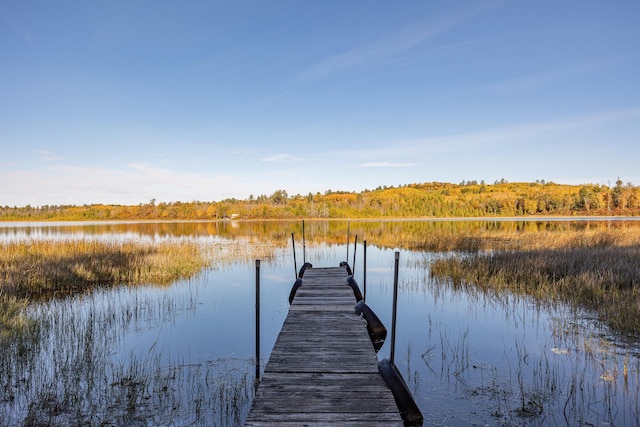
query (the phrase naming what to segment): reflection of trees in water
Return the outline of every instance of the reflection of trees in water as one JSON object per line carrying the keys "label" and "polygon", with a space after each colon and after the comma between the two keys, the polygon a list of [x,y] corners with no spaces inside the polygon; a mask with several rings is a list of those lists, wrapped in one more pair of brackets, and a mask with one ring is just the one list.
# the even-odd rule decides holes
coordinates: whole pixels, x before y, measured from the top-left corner
{"label": "reflection of trees in water", "polygon": [[[554,239],[562,235],[565,240],[572,236],[566,232],[590,232],[614,230],[634,231],[640,229],[640,221],[628,220],[555,220],[542,219],[538,220],[310,220],[304,220],[305,242],[316,243],[345,244],[349,233],[351,243],[357,234],[360,244],[366,239],[369,244],[381,247],[426,250],[435,251],[492,249],[503,243],[521,241],[527,238],[540,241]],[[9,239],[18,235],[24,238],[44,238],[63,235],[85,238],[91,236],[120,236],[124,238],[154,240],[182,238],[194,239],[216,237],[227,239],[244,238],[278,247],[290,245],[292,232],[296,241],[302,243],[303,220],[239,220],[218,221],[164,221],[68,223],[37,223],[0,228],[0,239]]]}

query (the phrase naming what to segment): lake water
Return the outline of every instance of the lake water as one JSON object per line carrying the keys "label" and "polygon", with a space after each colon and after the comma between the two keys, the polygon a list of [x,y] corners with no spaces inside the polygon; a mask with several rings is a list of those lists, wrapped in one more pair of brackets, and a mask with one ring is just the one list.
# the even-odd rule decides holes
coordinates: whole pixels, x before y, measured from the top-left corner
{"label": "lake water", "polygon": [[[430,277],[428,261],[442,254],[403,250],[402,239],[414,239],[435,229],[496,229],[553,230],[611,227],[639,227],[640,223],[632,219],[604,220],[538,220],[526,221],[356,221],[306,222],[304,249],[301,222],[272,221],[258,222],[65,223],[0,223],[0,241],[39,239],[90,239],[150,241],[192,240],[213,251],[227,251],[232,255],[193,278],[165,286],[121,287],[37,305],[29,311],[46,332],[37,343],[14,343],[4,349],[0,390],[0,425],[62,425],[82,423],[92,425],[242,425],[252,401],[255,366],[255,259],[261,258],[261,362],[265,364],[288,311],[288,297],[296,272],[305,260],[316,266],[335,266],[346,260],[354,269],[354,278],[364,289],[363,240],[367,240],[366,301],[390,331],[392,306],[394,253],[400,251],[399,290],[395,359],[429,425],[455,426],[488,425],[640,425],[638,342],[614,338],[590,313],[509,294],[491,294],[454,288],[450,283]],[[378,352],[379,360],[389,356],[389,341]],[[296,266],[292,249],[292,232],[296,243]]]}

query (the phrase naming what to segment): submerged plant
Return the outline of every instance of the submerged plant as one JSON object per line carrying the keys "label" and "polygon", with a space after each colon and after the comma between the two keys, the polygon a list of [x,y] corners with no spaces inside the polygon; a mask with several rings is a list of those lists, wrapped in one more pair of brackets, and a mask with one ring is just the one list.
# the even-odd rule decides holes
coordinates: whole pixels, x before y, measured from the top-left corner
{"label": "submerged plant", "polygon": [[17,334],[0,347],[0,426],[133,425],[209,425],[234,426],[246,415],[253,392],[253,360],[228,358],[190,362],[179,358],[168,361],[154,344],[146,351],[114,355],[113,350],[123,338],[123,330],[153,327],[172,322],[172,317],[197,307],[192,298],[131,298],[126,289],[119,292],[110,292],[107,298],[102,293],[91,294],[80,307],[71,299],[54,301],[27,309],[27,313],[41,334]]}
{"label": "submerged plant", "polygon": [[177,279],[189,277],[202,269],[208,262],[199,247],[193,242],[151,244],[128,242],[107,242],[92,240],[76,240],[60,241],[50,240],[45,241],[11,242],[1,243],[0,260],[0,287],[5,293],[22,298],[42,299],[51,295],[71,295],[99,286],[109,286],[121,284],[139,284],[144,283],[165,284]]}
{"label": "submerged plant", "polygon": [[[253,394],[252,360],[225,358],[192,362],[173,354],[171,359],[163,356],[161,347],[154,343],[144,352],[125,354],[116,351],[128,332],[162,328],[175,322],[177,317],[194,312],[199,304],[187,280],[181,282],[182,291],[174,292],[169,284],[177,279],[190,277],[212,262],[219,266],[233,262],[239,253],[249,257],[255,253],[246,242],[239,241],[206,247],[190,242],[152,244],[89,241],[3,243],[0,255],[1,274],[0,281],[0,426],[81,425],[96,426],[119,425],[204,425],[236,426],[245,417]],[[262,245],[258,250],[267,256],[274,250]],[[144,286],[113,286],[159,284],[162,288],[154,289]],[[34,302],[27,303],[27,297],[33,297]]]}
{"label": "submerged plant", "polygon": [[451,279],[455,286],[476,286],[488,292],[504,290],[533,296],[543,301],[553,300],[566,302],[593,310],[616,332],[640,334],[640,318],[638,314],[640,303],[640,246],[614,246],[606,247],[596,246],[524,251],[497,251],[477,253],[463,257],[452,256],[435,260],[431,266],[431,274],[436,277]]}

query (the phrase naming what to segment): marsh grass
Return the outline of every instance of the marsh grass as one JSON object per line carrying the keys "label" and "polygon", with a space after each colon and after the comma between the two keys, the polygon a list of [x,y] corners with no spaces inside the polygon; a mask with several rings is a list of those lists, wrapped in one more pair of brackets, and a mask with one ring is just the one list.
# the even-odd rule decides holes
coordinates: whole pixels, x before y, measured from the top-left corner
{"label": "marsh grass", "polygon": [[207,425],[236,426],[246,414],[253,391],[253,360],[227,358],[191,361],[187,354],[168,358],[154,345],[137,351],[119,352],[127,332],[161,327],[174,323],[177,317],[196,310],[198,306],[197,297],[192,294],[173,295],[168,292],[161,298],[124,287],[119,289],[99,290],[84,297],[80,304],[72,298],[58,299],[28,307],[26,311],[34,326],[15,335],[0,347],[0,426],[83,425],[93,426],[138,425]]}
{"label": "marsh grass", "polygon": [[414,237],[405,244],[411,249],[438,252],[458,251],[467,252],[490,251],[528,251],[550,249],[564,249],[621,246],[631,246],[640,244],[640,228],[635,227],[627,228],[595,229],[581,229],[535,230],[476,230],[463,228],[455,230],[437,230]]}
{"label": "marsh grass", "polygon": [[110,242],[82,240],[69,240],[65,241],[45,240],[43,241],[0,242],[0,309],[0,340],[6,339],[29,323],[22,313],[29,302],[43,301],[53,297],[61,297],[83,293],[101,287],[109,287],[122,284],[133,285],[145,284],[166,285],[176,280],[194,275],[210,262],[205,254],[196,244],[188,242],[152,244],[128,242]]}
{"label": "marsh grass", "polygon": [[39,300],[52,296],[62,296],[80,293],[97,286],[111,286],[121,284],[167,284],[177,279],[189,277],[202,269],[208,262],[196,243],[185,242],[175,243],[166,242],[158,244],[127,242],[108,242],[93,240],[71,240],[65,241],[45,240],[39,241],[5,242],[0,244],[0,288],[6,294],[18,297]]}
{"label": "marsh grass", "polygon": [[640,334],[640,242],[640,233],[615,230],[589,233],[570,233],[566,236],[545,240],[546,236],[539,236],[539,241],[533,241],[527,236],[521,242],[510,238],[508,245],[488,245],[486,250],[468,253],[464,256],[454,255],[437,259],[430,265],[433,277],[450,278],[455,286],[476,286],[486,292],[498,292],[504,290],[532,296],[542,301],[560,301],[595,311],[601,319],[615,331],[622,333]]}
{"label": "marsh grass", "polygon": [[[253,393],[253,360],[229,358],[193,361],[179,354],[164,355],[155,343],[141,353],[121,354],[118,350],[131,331],[160,330],[195,311],[200,303],[191,291],[172,292],[175,280],[190,278],[207,266],[220,268],[257,255],[270,260],[276,251],[273,246],[251,244],[251,240],[237,239],[210,244],[183,240],[156,243],[86,240],[3,242],[0,253],[0,426],[133,425],[205,425],[236,426],[246,415]],[[137,285],[158,285],[162,287],[152,291]],[[190,280],[181,284],[190,290]]]}
{"label": "marsh grass", "polygon": [[[541,345],[527,346],[519,337],[512,343],[503,343],[503,355],[499,363],[483,358],[483,353],[476,353],[468,331],[461,331],[458,336],[452,336],[445,325],[439,325],[439,334],[430,334],[421,358],[433,379],[421,378],[423,384],[434,380],[448,384],[450,391],[463,397],[480,413],[489,415],[495,425],[510,426],[567,425],[638,425],[640,418],[638,392],[640,361],[637,356],[625,351],[590,333],[588,325],[584,324],[570,329],[564,327],[554,331]],[[568,319],[558,319],[558,325],[568,325]]]}
{"label": "marsh grass", "polygon": [[24,314],[24,310],[27,305],[27,301],[23,299],[20,299],[13,295],[7,295],[0,289],[0,343],[13,336],[18,332],[28,326],[29,323]]}

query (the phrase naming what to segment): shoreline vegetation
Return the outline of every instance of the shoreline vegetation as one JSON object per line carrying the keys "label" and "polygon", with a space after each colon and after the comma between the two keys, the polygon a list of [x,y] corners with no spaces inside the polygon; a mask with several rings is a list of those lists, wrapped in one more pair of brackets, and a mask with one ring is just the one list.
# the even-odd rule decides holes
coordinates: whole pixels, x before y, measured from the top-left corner
{"label": "shoreline vegetation", "polygon": [[[252,368],[248,360],[228,358],[194,364],[181,361],[164,363],[154,341],[146,355],[133,355],[114,362],[109,355],[115,330],[125,329],[141,322],[174,315],[197,306],[193,296],[129,301],[125,303],[116,295],[126,286],[167,285],[175,279],[192,277],[208,265],[218,269],[230,261],[277,258],[279,244],[288,245],[291,231],[300,232],[298,223],[270,223],[273,231],[266,233],[259,221],[230,228],[222,221],[197,225],[199,232],[183,225],[163,230],[144,224],[139,236],[164,236],[171,240],[134,242],[110,240],[33,240],[0,242],[0,365],[3,415],[11,425],[110,425],[152,423],[164,425],[187,420],[194,425],[238,425],[248,410],[253,388]],[[614,332],[636,334],[640,331],[638,318],[640,277],[640,221],[591,222],[540,221],[480,222],[405,223],[384,221],[352,223],[351,231],[367,237],[375,246],[417,251],[425,256],[413,266],[436,277],[431,284],[474,288],[498,297],[509,291],[535,296],[544,305],[558,301],[593,310]],[[600,359],[592,358],[593,350],[585,349],[578,369],[563,387],[550,386],[564,374],[545,359],[518,357],[517,372],[501,383],[497,370],[469,369],[469,338],[450,343],[441,330],[442,366],[453,367],[454,377],[473,383],[474,375],[488,375],[469,393],[479,393],[487,403],[499,407],[494,416],[515,424],[552,415],[566,397],[565,420],[583,420],[582,411],[594,409],[591,405],[580,406],[586,397],[590,402],[615,396],[607,382],[601,399],[599,385],[615,359],[607,353]],[[309,244],[345,244],[346,222],[311,223],[307,229]],[[46,298],[86,293],[87,310],[75,310],[70,298],[51,301],[37,317],[27,316],[29,304],[37,305]],[[634,352],[620,363],[623,381],[634,387],[637,366]],[[593,362],[602,368],[593,386],[581,367]],[[222,240],[191,241],[187,236],[208,236],[225,229],[234,234],[217,234]],[[103,308],[100,288],[114,287],[115,295]],[[436,362],[436,345],[421,356],[429,368]],[[528,368],[533,370],[534,380],[527,382]],[[519,392],[522,397],[520,409],[516,401]]]}
{"label": "shoreline vegetation", "polygon": [[[194,296],[137,300],[124,303],[117,294],[128,286],[168,286],[177,279],[193,277],[205,268],[220,268],[237,260],[278,259],[292,231],[299,235],[301,225],[288,221],[270,223],[269,233],[260,220],[232,226],[223,220],[196,224],[142,224],[136,236],[163,236],[160,241],[80,240],[24,240],[0,242],[0,402],[0,416],[12,425],[70,425],[171,424],[179,420],[196,425],[237,425],[247,413],[253,390],[252,368],[248,360],[228,358],[196,363],[179,361],[165,364],[154,342],[146,355],[131,355],[119,361],[109,359],[115,331],[195,308]],[[511,221],[490,220],[425,222],[365,221],[351,224],[351,233],[367,237],[372,244],[384,248],[400,248],[424,254],[412,267],[432,275],[431,285],[475,289],[500,299],[509,292],[533,296],[543,306],[557,302],[588,311],[588,317],[608,326],[606,333],[632,341],[631,359],[628,347],[618,358],[613,352],[596,357],[591,344],[586,344],[563,386],[555,384],[566,374],[547,359],[547,353],[568,349],[544,348],[542,360],[519,349],[515,370],[502,381],[495,370],[469,364],[469,332],[456,342],[450,342],[446,331],[440,333],[443,366],[458,381],[472,383],[479,374],[481,384],[468,392],[499,408],[491,415],[511,425],[553,417],[565,398],[564,421],[587,420],[583,411],[596,411],[602,401],[605,408],[616,399],[614,373],[620,366],[623,386],[636,386],[638,369],[635,349],[640,325],[640,221],[555,221],[518,219]],[[345,220],[309,223],[306,230],[308,244],[344,245],[349,226]],[[94,227],[95,234],[134,232],[123,225]],[[421,356],[430,370],[437,362],[437,343]],[[86,295],[87,310],[76,310],[71,295]],[[598,365],[594,384],[586,367],[592,363]],[[192,237],[214,235],[221,238],[202,242]],[[109,289],[106,307],[99,288]],[[39,303],[54,297],[47,305]]]}
{"label": "shoreline vegetation", "polygon": [[483,233],[472,235],[456,234],[446,238],[432,239],[419,245],[428,250],[465,252],[465,256],[449,255],[437,259],[430,264],[430,273],[433,277],[452,281],[454,287],[475,286],[484,292],[497,293],[505,291],[532,296],[542,302],[562,302],[597,313],[600,320],[616,333],[635,335],[640,333],[640,230],[635,228],[624,229],[526,233]]}
{"label": "shoreline vegetation", "polygon": [[155,199],[136,205],[93,204],[80,206],[68,205],[10,207],[0,205],[0,221],[81,221],[104,220],[202,220],[225,219],[313,219],[454,218],[526,217],[581,216],[640,216],[640,187],[618,179],[614,186],[597,184],[571,185],[540,181],[525,183],[511,183],[503,179],[492,184],[474,181],[464,181],[459,184],[432,182],[381,187],[360,192],[334,191],[289,195],[286,190],[278,190],[270,195],[249,196],[245,201],[233,198],[218,201],[164,202],[156,203]]}
{"label": "shoreline vegetation", "polygon": [[268,259],[273,257],[275,246],[253,245],[241,239],[227,243],[204,246],[192,241],[149,242],[84,240],[44,240],[0,242],[0,341],[29,328],[29,322],[24,313],[28,304],[51,299],[83,294],[99,288],[146,285],[168,286],[178,280],[193,277],[209,266],[214,265],[218,267],[240,259]]}
{"label": "shoreline vegetation", "polygon": [[128,242],[109,242],[78,240],[60,241],[45,241],[0,242],[0,341],[28,326],[23,311],[29,302],[84,293],[100,287],[147,284],[166,285],[178,279],[187,278],[197,273],[209,263],[205,254],[195,243],[184,242],[152,244]]}
{"label": "shoreline vegetation", "polygon": [[[167,362],[161,350],[155,350],[157,338],[146,353],[138,354],[133,351],[114,357],[114,348],[119,347],[127,329],[147,328],[173,319],[182,311],[195,311],[196,301],[193,295],[179,295],[169,292],[171,296],[157,299],[145,297],[129,299],[127,287],[144,286],[169,287],[175,280],[190,278],[214,262],[217,267],[234,262],[244,255],[270,257],[269,248],[246,249],[246,242],[231,242],[227,245],[214,244],[206,246],[183,239],[176,241],[142,242],[87,240],[38,240],[0,243],[0,403],[0,425],[51,426],[74,425],[237,425],[252,394],[249,361],[230,357],[193,363],[184,359]],[[79,309],[72,295],[82,295],[83,308]]]}
{"label": "shoreline vegetation", "polygon": [[[451,227],[399,230],[384,234],[394,237],[376,241],[377,245],[442,254],[429,263],[430,274],[440,279],[451,280],[454,286],[475,286],[486,292],[508,291],[532,296],[544,302],[557,301],[592,310],[615,332],[640,334],[640,227],[542,229],[512,226],[493,228],[471,227]],[[0,243],[0,339],[27,325],[21,314],[29,302],[82,293],[98,287],[145,284],[165,285],[175,280],[196,274],[205,267],[240,255],[264,257],[271,256],[261,244],[242,244],[241,239],[229,246],[204,248],[192,242],[136,243],[89,241],[29,241]],[[338,229],[323,238],[311,232],[308,241],[334,241],[341,244],[344,230]],[[287,241],[288,233],[280,229],[281,241]]]}

